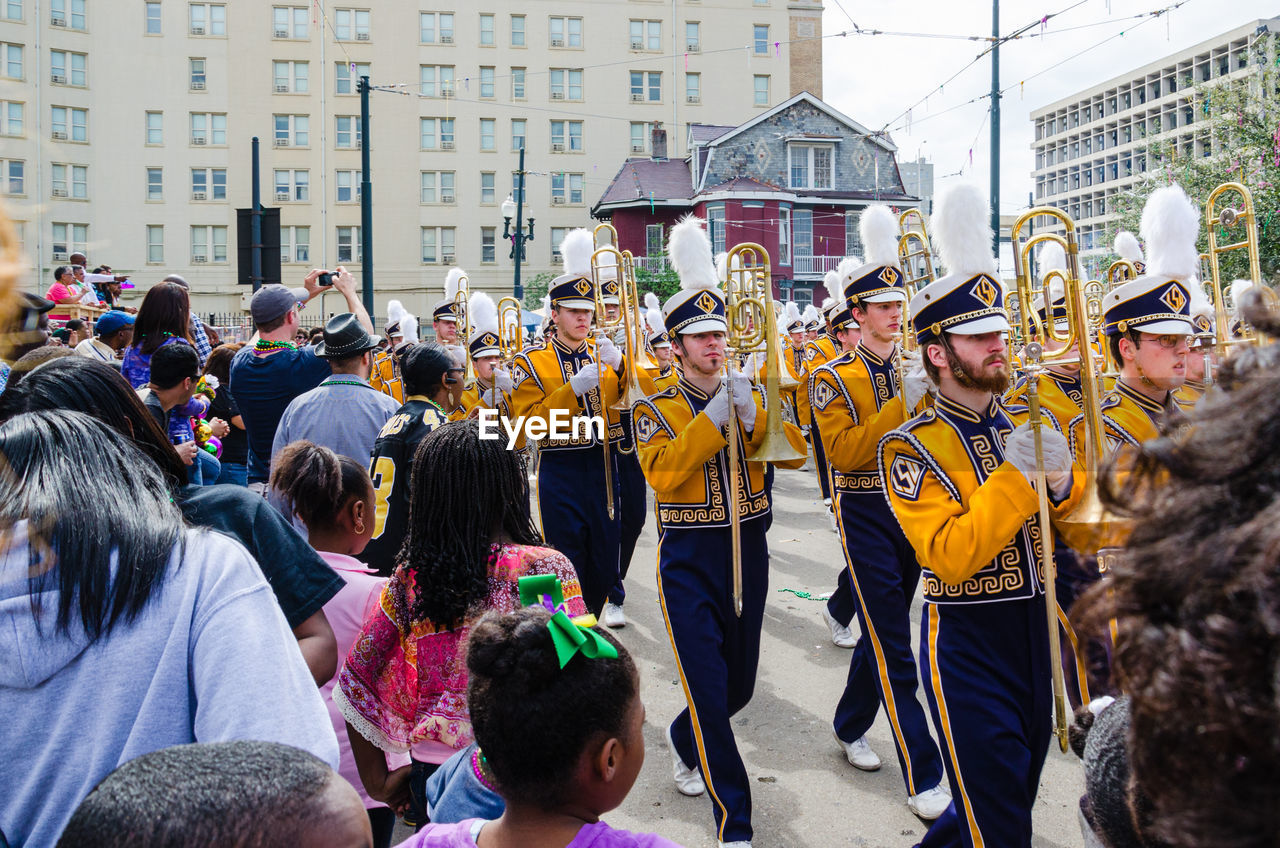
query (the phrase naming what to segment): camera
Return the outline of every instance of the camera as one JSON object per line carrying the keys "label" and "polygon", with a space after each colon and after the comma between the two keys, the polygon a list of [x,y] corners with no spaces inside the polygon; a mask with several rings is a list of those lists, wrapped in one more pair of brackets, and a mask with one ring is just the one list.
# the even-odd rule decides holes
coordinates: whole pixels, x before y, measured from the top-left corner
{"label": "camera", "polygon": [[334,275],[330,272],[325,271],[319,275],[317,281],[318,285],[322,287],[328,287],[333,285],[333,281]]}

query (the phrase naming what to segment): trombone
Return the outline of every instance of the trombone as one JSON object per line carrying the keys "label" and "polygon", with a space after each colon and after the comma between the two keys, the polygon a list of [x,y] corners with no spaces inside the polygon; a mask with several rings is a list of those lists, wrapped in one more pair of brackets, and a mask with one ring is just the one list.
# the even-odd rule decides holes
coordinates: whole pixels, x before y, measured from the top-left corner
{"label": "trombone", "polygon": [[782,417],[779,386],[782,363],[779,354],[777,323],[772,303],[772,281],[768,254],[762,246],[752,243],[743,243],[735,246],[728,254],[725,265],[726,337],[726,388],[729,411],[728,429],[729,501],[732,548],[733,599],[735,614],[741,616],[743,605],[740,502],[741,475],[738,419],[733,394],[732,361],[739,355],[762,353],[766,356],[765,436],[749,461],[778,462],[806,458],[787,441]]}
{"label": "trombone", "polygon": [[472,383],[475,379],[473,366],[469,350],[470,325],[469,304],[469,279],[465,274],[458,279],[458,289],[454,297],[452,310],[457,317],[458,342],[462,348],[464,359],[464,387]]}
{"label": "trombone", "polygon": [[[523,346],[522,308],[518,300],[511,295],[500,298],[497,305],[498,319],[498,335],[501,364],[504,370],[509,370],[514,359],[521,351]],[[502,404],[506,406],[506,399],[502,398]],[[495,392],[495,402],[499,399]],[[496,377],[494,383],[495,389],[497,384]]]}
{"label": "trombone", "polygon": [[[1244,185],[1236,181],[1218,185],[1208,196],[1205,207],[1208,247],[1207,256],[1210,273],[1212,302],[1215,316],[1215,345],[1224,351],[1228,346],[1244,343],[1258,343],[1256,335],[1242,324],[1242,337],[1238,339],[1231,336],[1226,307],[1220,260],[1220,255],[1242,249],[1246,251],[1250,280],[1261,290],[1260,254],[1255,211],[1251,191]],[[1225,239],[1227,229],[1233,229],[1238,223],[1243,225],[1243,240],[1224,244],[1219,243],[1219,226]],[[1239,196],[1239,207],[1224,206],[1219,212],[1216,208],[1222,197],[1233,192]],[[1238,312],[1240,304],[1231,304]]]}
{"label": "trombone", "polygon": [[905,331],[910,321],[909,305],[919,288],[930,284],[935,278],[932,251],[924,217],[918,208],[910,208],[903,211],[899,217],[900,234],[898,244],[899,263],[903,269],[906,298],[902,308],[901,324],[902,330],[894,336],[899,345],[898,364],[899,392],[906,385],[906,368],[902,355],[916,352],[917,346],[914,335]]}
{"label": "trombone", "polygon": [[[592,254],[590,263],[595,304],[595,321],[594,334],[596,338],[595,359],[599,382],[595,390],[598,410],[604,421],[604,436],[602,440],[607,512],[611,521],[615,516],[615,506],[612,482],[613,478],[609,426],[609,410],[615,407],[606,407],[604,403],[604,372],[606,367],[600,357],[600,341],[612,335],[625,320],[621,311],[618,318],[612,321],[608,319],[607,307],[603,299],[603,282],[610,278],[621,280],[623,264],[623,256],[611,243],[596,249]],[[612,225],[602,224],[594,229],[597,236],[605,226],[612,232]],[[624,305],[620,296],[620,308]]]}
{"label": "trombone", "polygon": [[1105,275],[1108,291],[1121,283],[1136,279],[1141,274],[1133,261],[1121,258],[1114,261],[1109,265]]}

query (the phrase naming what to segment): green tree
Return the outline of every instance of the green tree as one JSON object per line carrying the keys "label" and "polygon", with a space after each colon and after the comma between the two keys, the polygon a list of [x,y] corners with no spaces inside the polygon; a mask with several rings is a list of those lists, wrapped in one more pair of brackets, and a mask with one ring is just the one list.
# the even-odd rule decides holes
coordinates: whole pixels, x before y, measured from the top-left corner
{"label": "green tree", "polygon": [[524,292],[524,308],[531,310],[537,310],[542,308],[542,298],[548,293],[550,281],[554,278],[552,274],[545,272],[536,275],[523,282]]}
{"label": "green tree", "polygon": [[[1134,185],[1111,201],[1118,219],[1106,233],[1111,244],[1118,229],[1138,233],[1143,206],[1154,189],[1176,182],[1200,208],[1203,222],[1205,201],[1216,186],[1230,181],[1244,184],[1251,192],[1257,223],[1262,281],[1274,287],[1280,274],[1280,72],[1277,68],[1277,35],[1269,34],[1255,41],[1247,60],[1255,67],[1254,73],[1234,81],[1204,82],[1193,86],[1189,76],[1180,80],[1194,121],[1196,144],[1162,140],[1134,153],[1147,156],[1147,170]],[[1225,286],[1233,279],[1250,276],[1244,249],[1221,256],[1221,277]],[[1232,228],[1219,227],[1216,235],[1219,246],[1243,241],[1246,235],[1240,223]],[[1239,207],[1239,194],[1228,192],[1215,204],[1218,214],[1226,206]],[[1208,251],[1207,229],[1202,229],[1197,247],[1202,254]],[[1186,120],[1185,108],[1179,106],[1179,124]],[[1196,145],[1209,155],[1195,156]]]}
{"label": "green tree", "polygon": [[678,275],[665,263],[660,271],[653,271],[642,266],[636,269],[636,276],[637,288],[642,299],[646,292],[654,292],[658,297],[660,302],[664,302],[680,289],[680,281]]}

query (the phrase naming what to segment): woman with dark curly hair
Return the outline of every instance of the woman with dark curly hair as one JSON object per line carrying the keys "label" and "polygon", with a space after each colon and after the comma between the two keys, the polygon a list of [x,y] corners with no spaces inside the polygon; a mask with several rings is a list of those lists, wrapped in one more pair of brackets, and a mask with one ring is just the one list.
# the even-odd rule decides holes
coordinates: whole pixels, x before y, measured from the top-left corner
{"label": "woman with dark curly hair", "polygon": [[408,532],[395,569],[375,611],[369,615],[341,671],[333,697],[348,721],[348,733],[362,777],[374,773],[383,751],[411,753],[414,763],[411,781],[417,823],[425,822],[422,785],[441,763],[474,740],[467,705],[467,672],[461,652],[472,624],[488,610],[510,612],[520,607],[517,582],[522,575],[553,574],[562,582],[565,610],[571,618],[587,614],[576,571],[565,555],[544,546],[530,516],[528,480],[519,456],[498,440],[481,439],[476,420],[451,423],[430,432],[418,446],[413,460]]}
{"label": "woman with dark curly hair", "polygon": [[134,388],[141,388],[148,382],[150,357],[161,347],[169,343],[184,342],[195,347],[189,332],[190,316],[188,294],[182,286],[171,282],[160,282],[150,288],[145,296],[136,316],[132,345],[126,350],[122,364],[122,372]]}
{"label": "woman with dark curly hair", "polygon": [[[1144,444],[1125,477],[1117,476],[1103,496],[1113,510],[1132,516],[1135,522],[1126,553],[1108,581],[1091,591],[1080,613],[1081,625],[1104,634],[1113,618],[1118,629],[1114,655],[1115,680],[1129,697],[1128,777],[1120,788],[1129,815],[1109,817],[1130,832],[1117,835],[1108,822],[1093,821],[1109,845],[1165,845],[1177,848],[1274,846],[1280,829],[1280,497],[1280,368],[1276,368],[1280,346],[1240,351],[1226,365],[1219,384],[1229,390],[1205,398],[1174,431]],[[1251,322],[1273,337],[1280,332],[1276,315],[1250,315]],[[1115,797],[1087,799],[1092,807],[1115,806]]]}

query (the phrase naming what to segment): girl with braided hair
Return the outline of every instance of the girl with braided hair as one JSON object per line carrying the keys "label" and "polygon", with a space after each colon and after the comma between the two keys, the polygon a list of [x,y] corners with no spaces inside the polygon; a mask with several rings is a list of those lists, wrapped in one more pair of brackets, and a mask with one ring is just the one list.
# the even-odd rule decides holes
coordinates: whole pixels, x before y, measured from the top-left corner
{"label": "girl with braided hair", "polygon": [[408,532],[396,567],[376,607],[367,618],[339,676],[334,698],[345,717],[357,761],[374,747],[391,752],[409,752],[414,760],[411,782],[414,821],[424,822],[423,784],[441,763],[474,740],[467,704],[467,670],[461,652],[472,624],[488,610],[510,612],[520,607],[517,580],[525,575],[552,574],[562,583],[565,610],[571,618],[587,614],[575,568],[560,552],[544,547],[530,517],[528,481],[520,458],[499,440],[481,439],[476,420],[449,423],[425,435],[415,452],[411,475]]}

